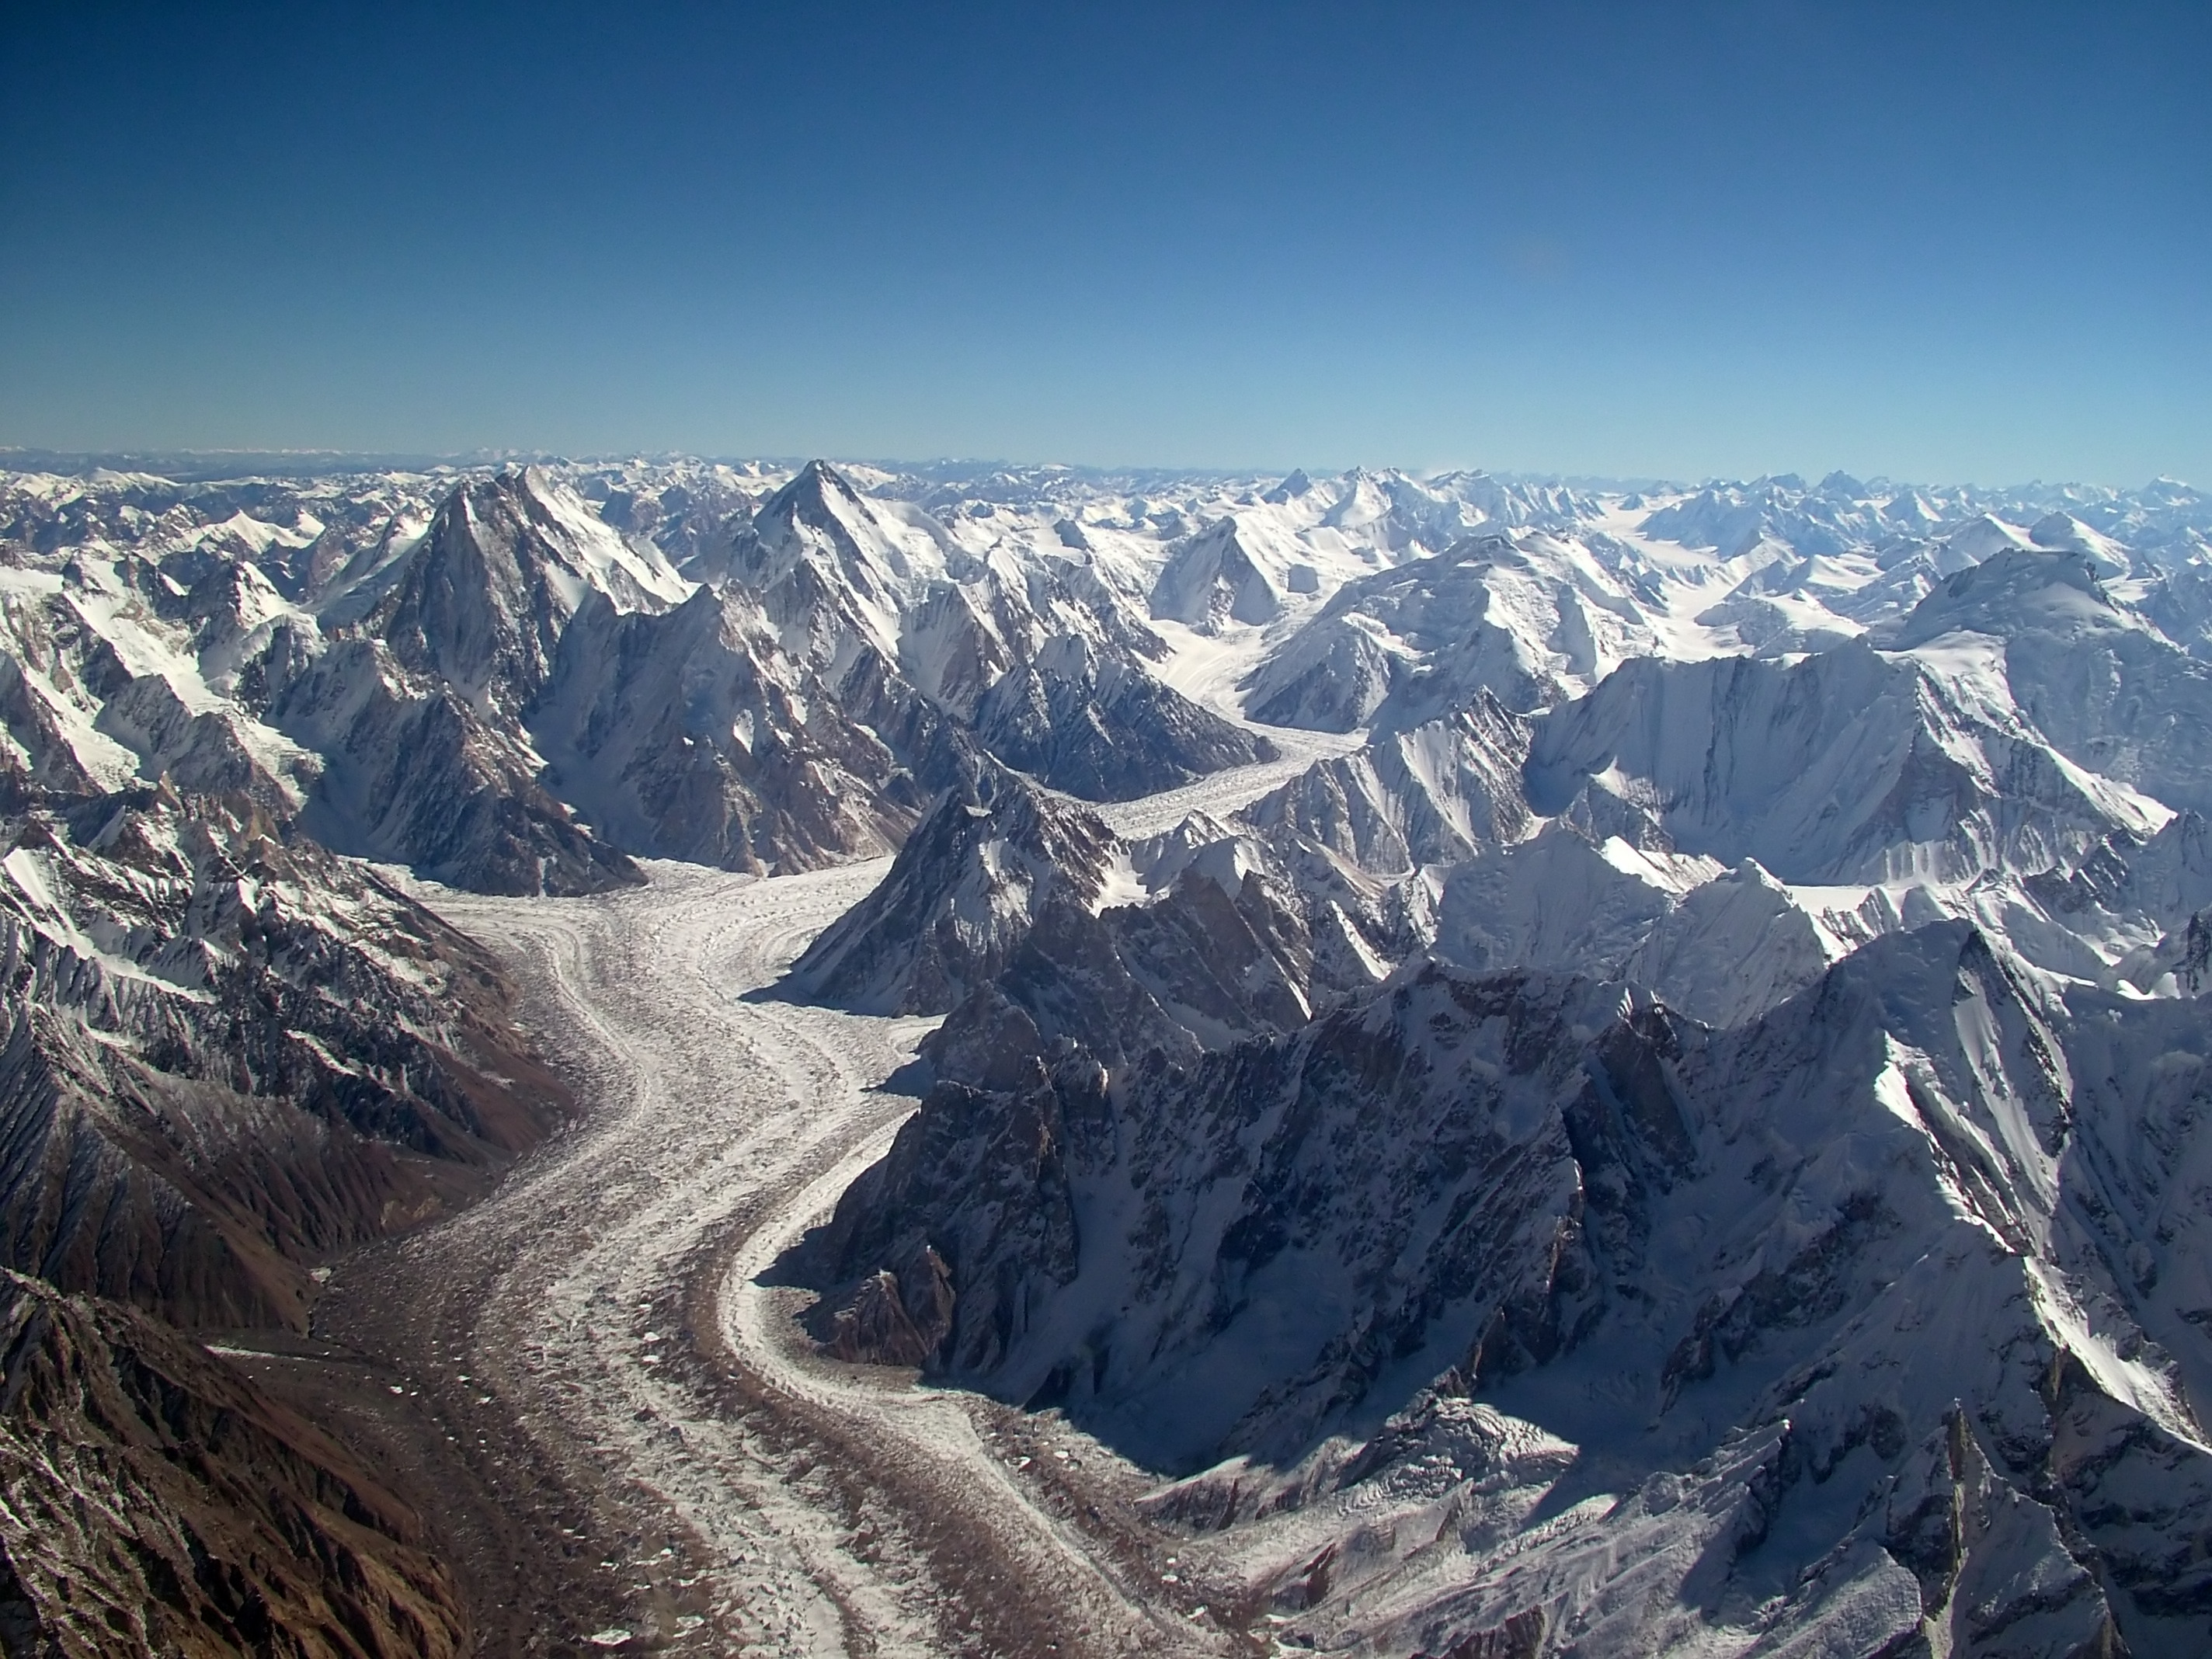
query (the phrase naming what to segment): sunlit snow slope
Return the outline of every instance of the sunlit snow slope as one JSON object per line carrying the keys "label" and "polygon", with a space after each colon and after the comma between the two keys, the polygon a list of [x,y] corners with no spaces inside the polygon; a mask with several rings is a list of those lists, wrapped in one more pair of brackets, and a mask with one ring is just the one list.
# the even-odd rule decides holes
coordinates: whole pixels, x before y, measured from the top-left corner
{"label": "sunlit snow slope", "polygon": [[447,1207],[554,1121],[562,1102],[520,1053],[499,950],[593,1115],[580,1138],[389,1261],[560,1478],[684,1542],[635,1566],[628,1626],[550,1638],[820,1652],[1314,1648],[1370,1655],[2192,1653],[2212,1648],[2206,1103],[2212,1101],[2212,502],[2186,485],[1989,489],[1828,477],[1643,488],[1364,470],[1332,477],[661,460],[240,476],[185,457],[165,471],[0,473],[0,907],[8,937],[7,1232],[13,1266],[185,1320],[298,1321],[345,1249]]}

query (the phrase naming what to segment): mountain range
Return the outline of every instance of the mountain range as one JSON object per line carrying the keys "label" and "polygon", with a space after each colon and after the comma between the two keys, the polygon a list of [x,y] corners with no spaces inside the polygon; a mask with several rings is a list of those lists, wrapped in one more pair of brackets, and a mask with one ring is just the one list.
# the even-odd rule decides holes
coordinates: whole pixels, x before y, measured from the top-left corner
{"label": "mountain range", "polygon": [[[316,1577],[268,1580],[260,1602],[302,1630],[373,1580],[356,1623],[397,1651],[459,1644],[452,1595],[403,1505],[280,1407],[245,1396],[237,1459],[155,1480],[123,1407],[153,1368],[195,1400],[249,1388],[176,1332],[303,1326],[325,1262],[465,1202],[570,1112],[494,961],[425,906],[426,884],[520,896],[611,892],[672,858],[769,878],[891,854],[883,882],[801,954],[778,994],[870,1013],[929,1016],[927,1097],[817,1241],[833,1348],[1068,1416],[1160,1480],[1145,1504],[1158,1525],[1229,1539],[1279,1643],[1395,1658],[1541,1653],[2190,1654],[2212,1644],[2212,1312],[2203,1176],[2212,1070],[2212,501],[2187,486],[1987,489],[1796,477],[1667,489],[1376,471],[1263,478],[1039,467],[733,465],[683,459],[231,477],[94,470],[0,474],[0,897],[9,1031],[0,1066],[0,1212],[19,1327],[0,1454],[54,1468],[40,1437],[122,1437],[70,1478],[225,1537],[352,1516]],[[53,1630],[70,1574],[203,1626],[221,1599],[189,1572],[141,1581],[52,1520],[6,1522],[6,1617]],[[1273,782],[1160,827],[1123,805],[1264,763]],[[279,1464],[277,1481],[274,1521],[239,1493]]]}

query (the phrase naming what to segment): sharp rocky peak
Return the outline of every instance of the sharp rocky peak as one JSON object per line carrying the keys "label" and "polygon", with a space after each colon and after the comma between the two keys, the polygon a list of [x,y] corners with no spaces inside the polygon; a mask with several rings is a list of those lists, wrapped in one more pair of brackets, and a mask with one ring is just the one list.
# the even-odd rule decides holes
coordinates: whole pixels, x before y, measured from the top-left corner
{"label": "sharp rocky peak", "polygon": [[945,791],[906,839],[882,884],[813,942],[791,969],[791,985],[803,994],[871,1012],[942,1013],[999,974],[1044,907],[1058,897],[1087,906],[1103,896],[1118,844],[1095,814],[1054,796],[994,763],[985,763],[967,786]]}

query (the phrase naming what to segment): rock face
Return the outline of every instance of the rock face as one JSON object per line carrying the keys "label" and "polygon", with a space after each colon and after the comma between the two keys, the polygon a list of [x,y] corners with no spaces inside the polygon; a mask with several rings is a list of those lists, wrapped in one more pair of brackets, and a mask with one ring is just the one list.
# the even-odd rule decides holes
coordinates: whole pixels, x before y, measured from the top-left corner
{"label": "rock face", "polygon": [[1287,1030],[1310,1018],[1317,1005],[1374,983],[1425,933],[1419,897],[1340,864],[1318,848],[1195,815],[1166,834],[1129,842],[1116,837],[1097,818],[1005,772],[988,774],[977,799],[949,795],[911,836],[881,885],[817,938],[791,970],[788,991],[868,1012],[949,1015],[922,1051],[945,1062],[947,1076],[1008,1075],[1060,1043],[1079,1042],[1117,1061],[1156,1049],[1179,1054],[1226,1044],[1255,1030]]}
{"label": "rock face", "polygon": [[546,1133],[567,1109],[566,1093],[526,1054],[507,1013],[507,988],[478,950],[396,890],[280,827],[252,804],[142,790],[27,813],[10,826],[0,866],[0,1001],[9,1029],[0,1055],[0,1213],[7,1263],[63,1285],[131,1302],[188,1325],[301,1325],[310,1299],[309,1267],[347,1246],[441,1211]]}
{"label": "rock face", "polygon": [[[933,1097],[876,1176],[851,1192],[839,1222],[853,1261],[898,1255],[915,1230],[950,1264],[957,1299],[940,1362],[949,1374],[985,1379],[1012,1397],[1086,1404],[1122,1397],[1139,1455],[1173,1465],[1259,1440],[1273,1448],[1301,1446],[1324,1401],[1356,1401],[1377,1361],[1403,1354],[1393,1322],[1409,1316],[1386,1286],[1403,1285],[1421,1302],[1431,1273],[1468,1281],[1531,1215],[1553,1215],[1573,1196],[1562,1131],[1537,1134],[1534,1150],[1488,1145],[1497,1113],[1529,1117],[1577,1071],[1581,1047],[1566,1035],[1587,994],[1578,982],[1480,985],[1437,970],[1403,994],[1382,1042],[1363,1009],[1331,1014],[1286,1042],[1249,1042],[1182,1067],[1141,1067],[1116,1100],[1097,1070],[1037,1075],[1028,1090]],[[1005,1176],[962,1192],[934,1187],[931,1142],[954,1135],[1033,1148]],[[1404,1052],[1404,1030],[1433,1025],[1455,1008],[1475,1048],[1417,1060]],[[1427,1190],[1396,1202],[1409,1164],[1482,1174],[1482,1186],[1456,1201]],[[1479,1241],[1492,1230],[1435,1224],[1480,1208],[1501,1213],[1504,1237]],[[1340,1190],[1348,1208],[1341,1226],[1377,1229],[1355,1253],[1331,1216]],[[1102,1234],[1106,1190],[1127,1189],[1134,1205]],[[1496,1097],[1463,1093],[1485,1065],[1503,1066]],[[1458,1266],[1422,1263],[1429,1246],[1474,1254]],[[1342,1114],[1358,1101],[1367,1115],[1355,1140]],[[1032,1260],[1031,1243],[1063,1245]],[[1482,1041],[1502,1030],[1504,1049]]]}
{"label": "rock face", "polygon": [[[1849,1605],[1900,1638],[1922,1626],[2078,1644],[2119,1634],[2135,1651],[2179,1651],[2212,1634],[2212,1604],[2187,1521],[2212,1474],[2194,1406],[2207,1379],[2161,1344],[2197,1282],[2163,1287],[2148,1249],[2178,1166],[2112,1158],[2206,1085],[2205,1010],[2169,1005],[2056,1005],[1962,923],[1944,923],[1871,945],[1760,1020],[1712,1035],[1615,988],[1519,971],[1480,976],[1430,963],[1285,1038],[1118,1077],[1071,1061],[1017,1088],[942,1087],[841,1207],[835,1236],[847,1267],[942,1261],[952,1303],[932,1369],[1018,1400],[1066,1404],[1087,1425],[1158,1467],[1240,1456],[1257,1485],[1333,1431],[1367,1439],[1389,1408],[1440,1375],[1539,1438],[1581,1448],[1578,1490],[1557,1464],[1523,1473],[1528,1514],[1545,1492],[1631,1492],[1492,1558],[1480,1533],[1405,1538],[1356,1588],[1399,1608],[1378,1651],[1442,1650],[1517,1618],[1534,1629],[1650,1641],[1648,1613],[1589,1553],[1636,1548],[1670,1596],[1702,1558],[1715,1640],[1836,1626]],[[1402,1451],[1403,1421],[1321,1485],[1353,1498]],[[1495,1494],[1494,1457],[1427,1460],[1445,1489]],[[1314,1595],[1304,1612],[1316,1632],[1349,1630],[1353,1586]],[[2170,1081],[2149,1084],[2179,1020],[2196,1031]]]}
{"label": "rock face", "polygon": [[270,718],[324,758],[320,781],[301,819],[307,831],[337,852],[412,866],[428,878],[471,890],[514,894],[603,891],[641,878],[628,856],[589,834],[538,780],[539,762],[526,735],[505,722],[494,723],[443,686],[418,684],[386,672],[386,655],[375,641],[341,640],[282,685],[270,704]]}
{"label": "rock face", "polygon": [[466,1650],[470,1633],[453,1582],[422,1550],[420,1520],[319,1430],[259,1395],[244,1376],[152,1319],[112,1302],[61,1295],[40,1281],[0,1271],[0,1466],[9,1501],[0,1511],[0,1626],[9,1652],[56,1654],[276,1652],[342,1659],[455,1655]]}
{"label": "rock face", "polygon": [[717,475],[643,494],[581,479],[623,522],[661,531],[698,581],[637,529],[618,526],[576,492],[574,477],[536,467],[463,477],[436,495],[424,480],[383,480],[387,518],[350,499],[337,526],[298,507],[295,531],[239,512],[208,525],[179,501],[158,520],[106,492],[78,491],[59,514],[31,488],[14,505],[33,542],[0,550],[17,572],[0,593],[0,716],[13,739],[5,757],[31,787],[88,794],[165,778],[188,793],[248,794],[337,852],[400,864],[445,883],[500,893],[593,892],[640,879],[632,854],[702,860],[739,870],[798,870],[894,849],[938,791],[966,783],[987,752],[1091,799],[1128,799],[1267,756],[1266,741],[1182,696],[1152,672],[1166,649],[1123,586],[1066,545],[974,548],[912,502],[865,495],[838,470],[818,463],[753,496]]}
{"label": "rock face", "polygon": [[996,977],[957,1006],[922,1050],[944,1077],[1005,1086],[1059,1064],[1072,1050],[1116,1068],[1145,1062],[1183,1063],[1254,1031],[1291,1031],[1310,1018],[1317,1004],[1372,982],[1376,952],[1359,927],[1384,930],[1381,917],[1352,918],[1307,890],[1255,842],[1215,826],[1136,846],[1141,899],[1097,910],[1057,896],[1043,905]]}

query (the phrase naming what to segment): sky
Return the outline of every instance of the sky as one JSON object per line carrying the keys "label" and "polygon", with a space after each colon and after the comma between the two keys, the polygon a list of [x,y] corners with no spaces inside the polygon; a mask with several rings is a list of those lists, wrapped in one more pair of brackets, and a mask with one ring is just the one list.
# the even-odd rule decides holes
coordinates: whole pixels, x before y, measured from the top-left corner
{"label": "sky", "polygon": [[1845,471],[1934,481],[2212,479],[2212,6],[1722,0],[1634,4],[117,4],[0,0],[0,444],[66,449],[256,448],[991,459],[1261,469],[1370,465],[1680,478]]}

